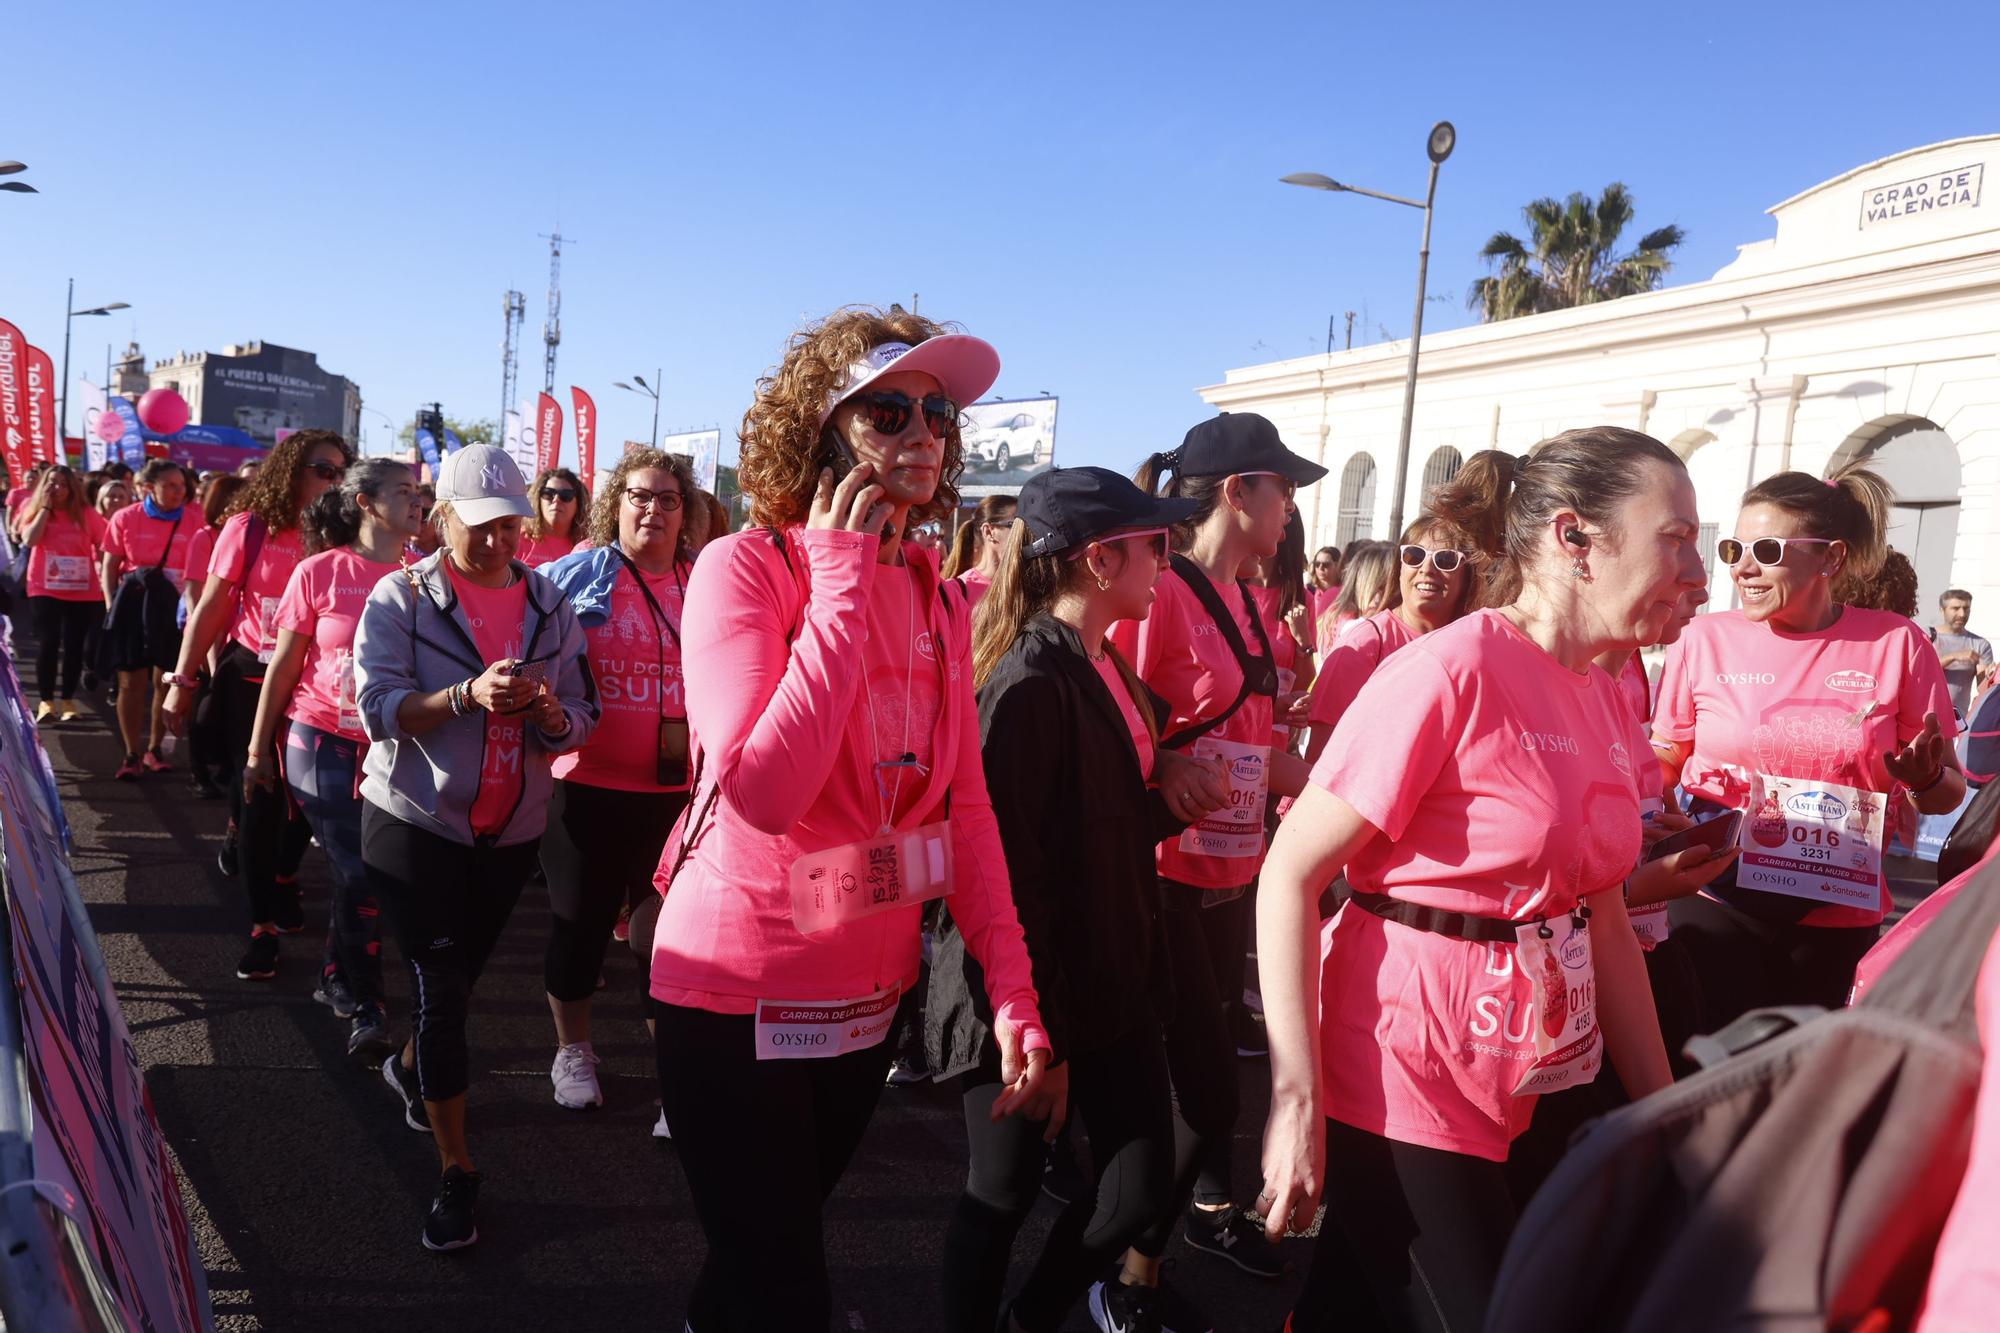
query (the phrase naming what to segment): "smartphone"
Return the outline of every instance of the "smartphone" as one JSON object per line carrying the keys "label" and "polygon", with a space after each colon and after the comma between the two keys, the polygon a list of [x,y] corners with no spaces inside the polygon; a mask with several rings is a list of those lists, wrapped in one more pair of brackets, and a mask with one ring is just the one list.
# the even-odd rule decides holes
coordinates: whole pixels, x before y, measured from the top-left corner
{"label": "smartphone", "polygon": [[1652,861],[1697,846],[1707,847],[1711,853],[1719,853],[1736,844],[1744,818],[1744,812],[1732,810],[1695,824],[1689,828],[1663,838],[1650,849],[1646,859]]}
{"label": "smartphone", "polygon": [[545,658],[531,661],[524,660],[514,662],[507,673],[515,678],[531,681],[539,685],[547,684],[549,663]]}
{"label": "smartphone", "polygon": [[855,466],[857,461],[847,443],[831,425],[822,430],[820,466],[831,469],[836,487]]}

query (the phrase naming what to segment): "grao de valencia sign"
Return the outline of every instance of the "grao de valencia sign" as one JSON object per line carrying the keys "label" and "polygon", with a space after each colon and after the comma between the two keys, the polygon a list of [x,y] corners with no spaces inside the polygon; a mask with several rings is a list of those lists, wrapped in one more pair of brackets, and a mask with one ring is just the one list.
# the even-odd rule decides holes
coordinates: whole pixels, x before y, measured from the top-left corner
{"label": "grao de valencia sign", "polygon": [[1978,207],[1981,199],[1984,163],[1975,163],[1889,184],[1868,186],[1863,190],[1859,225],[1863,230],[1942,210],[1964,210]]}

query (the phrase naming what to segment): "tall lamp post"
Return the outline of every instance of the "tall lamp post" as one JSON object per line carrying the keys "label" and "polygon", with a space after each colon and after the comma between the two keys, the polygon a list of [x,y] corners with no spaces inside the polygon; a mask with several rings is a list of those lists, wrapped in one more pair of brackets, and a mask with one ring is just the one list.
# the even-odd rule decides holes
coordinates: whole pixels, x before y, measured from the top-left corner
{"label": "tall lamp post", "polygon": [[1281,177],[1282,182],[1331,192],[1351,192],[1422,210],[1424,218],[1412,331],[1406,369],[1405,387],[1388,540],[1401,540],[1421,334],[1423,318],[1434,198],[1441,164],[1454,152],[1456,136],[1454,126],[1448,121],[1440,121],[1431,130],[1427,146],[1430,163],[1427,191],[1422,201],[1345,184],[1318,173],[1297,173]]}
{"label": "tall lamp post", "polygon": [[66,450],[68,437],[67,416],[67,404],[70,381],[71,323],[76,316],[107,316],[113,311],[131,308],[128,303],[117,302],[82,310],[73,309],[74,289],[74,278],[68,280],[68,293],[66,304],[64,352],[61,392],[59,406],[60,435],[65,442],[61,447]]}
{"label": "tall lamp post", "polygon": [[[395,445],[398,438],[398,426],[392,417],[381,409],[363,403],[358,405],[358,413],[371,413],[381,418],[390,430],[390,443],[389,456],[393,457],[395,453]],[[364,448],[363,455],[367,457],[367,452]]]}
{"label": "tall lamp post", "polygon": [[659,412],[662,371],[656,368],[655,382],[649,386],[641,375],[635,374],[631,377],[637,386],[620,381],[614,381],[614,387],[651,397],[654,405],[652,431],[648,444],[650,448],[657,448],[659,444]]}

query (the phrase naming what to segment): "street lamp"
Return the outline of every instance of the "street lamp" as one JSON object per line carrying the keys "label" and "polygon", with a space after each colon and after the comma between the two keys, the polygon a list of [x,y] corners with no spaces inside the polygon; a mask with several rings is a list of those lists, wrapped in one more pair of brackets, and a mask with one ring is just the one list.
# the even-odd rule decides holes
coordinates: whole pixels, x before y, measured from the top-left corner
{"label": "street lamp", "polygon": [[[399,427],[392,417],[381,409],[362,403],[357,403],[358,412],[372,413],[381,418],[390,429],[390,438],[391,444],[389,456],[393,457],[395,453],[395,444],[398,438]],[[363,455],[367,457],[367,452],[364,448]]]}
{"label": "street lamp", "polygon": [[648,447],[658,448],[659,439],[659,417],[661,370],[657,369],[654,384],[649,386],[642,376],[635,373],[632,377],[637,386],[620,381],[614,381],[612,386],[631,392],[638,393],[651,398],[654,403],[652,433]]}
{"label": "street lamp", "polygon": [[[13,181],[0,182],[0,191],[19,193],[38,193],[37,188],[25,182]],[[27,169],[26,164],[15,160],[0,161],[0,175],[12,175]]]}
{"label": "street lamp", "polygon": [[[60,434],[63,441],[61,448],[67,450],[67,403],[70,380],[71,321],[75,316],[108,316],[112,311],[130,308],[127,302],[115,302],[83,310],[73,309],[74,291],[74,278],[68,280],[66,309],[63,370],[59,410]],[[14,163],[0,163],[0,171],[20,166]]]}
{"label": "street lamp", "polygon": [[1388,539],[1396,542],[1403,529],[1404,497],[1406,489],[1421,330],[1426,299],[1425,294],[1434,199],[1440,166],[1455,150],[1456,130],[1449,121],[1440,121],[1431,130],[1426,148],[1430,163],[1426,195],[1421,201],[1345,184],[1318,173],[1296,173],[1280,178],[1284,183],[1333,192],[1355,193],[1422,210],[1424,219],[1417,288],[1410,343]]}

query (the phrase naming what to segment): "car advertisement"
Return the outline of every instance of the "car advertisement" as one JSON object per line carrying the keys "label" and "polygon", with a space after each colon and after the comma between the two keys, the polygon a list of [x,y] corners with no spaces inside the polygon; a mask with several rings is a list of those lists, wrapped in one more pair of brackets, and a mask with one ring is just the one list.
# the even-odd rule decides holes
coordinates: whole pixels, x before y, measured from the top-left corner
{"label": "car advertisement", "polygon": [[688,460],[698,487],[711,494],[715,493],[721,446],[721,430],[712,428],[707,430],[673,433],[663,436],[659,446],[664,452],[681,455]]}
{"label": "car advertisement", "polygon": [[996,493],[1014,494],[1029,477],[1053,465],[1058,398],[1050,397],[977,403],[962,409],[961,433],[964,449],[964,468],[958,488],[962,497],[977,498]]}

